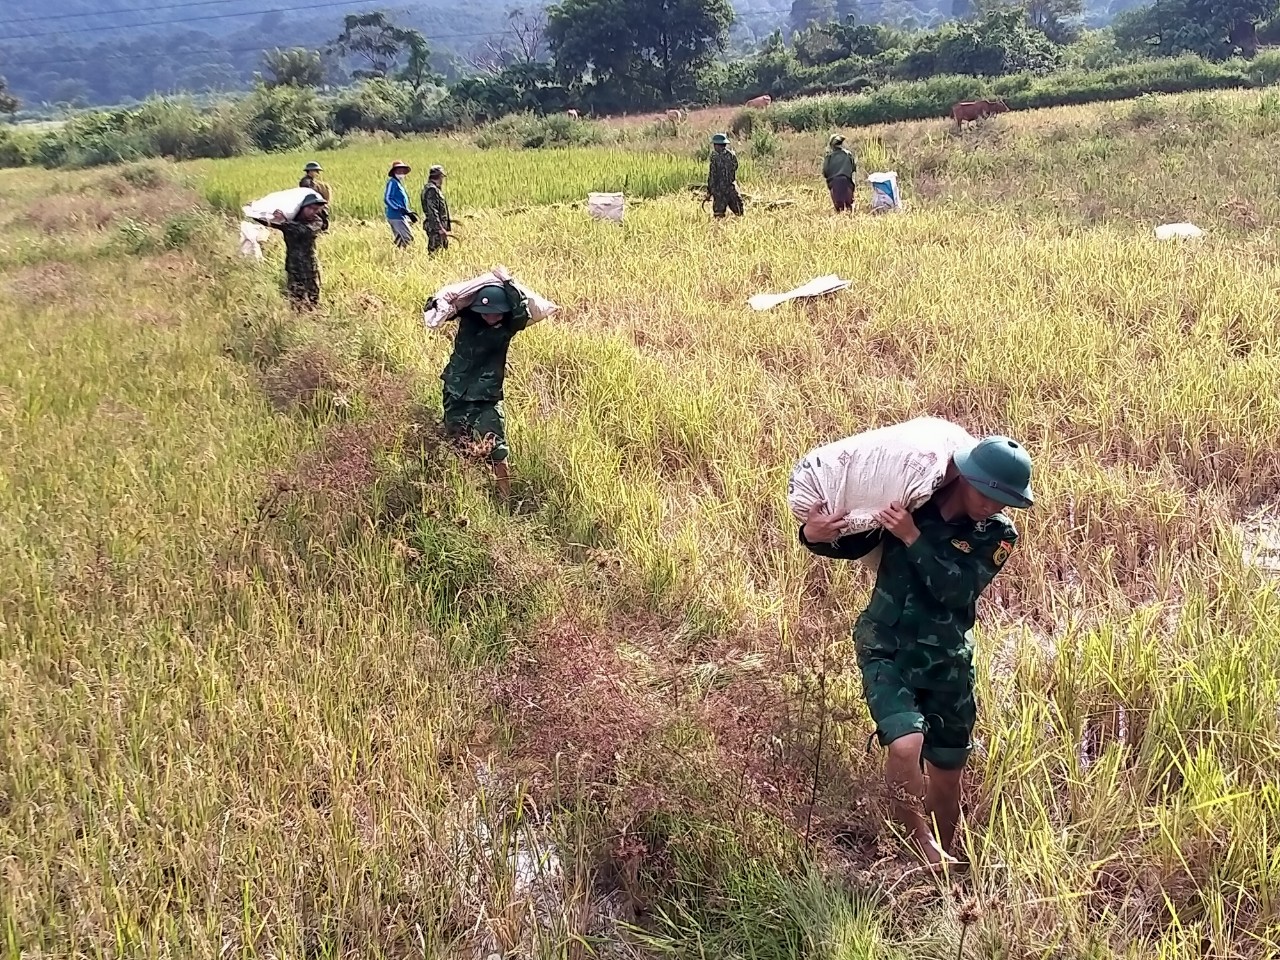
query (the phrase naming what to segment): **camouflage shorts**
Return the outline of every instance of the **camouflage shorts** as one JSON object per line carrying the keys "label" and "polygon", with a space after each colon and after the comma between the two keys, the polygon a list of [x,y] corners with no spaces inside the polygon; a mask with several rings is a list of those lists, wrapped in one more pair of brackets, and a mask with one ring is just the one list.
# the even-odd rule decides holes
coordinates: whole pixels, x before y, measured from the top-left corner
{"label": "camouflage shorts", "polygon": [[470,401],[462,399],[445,390],[443,396],[444,425],[447,432],[454,437],[481,440],[492,437],[493,446],[487,456],[491,463],[504,462],[510,455],[506,440],[504,413],[501,400]]}
{"label": "camouflage shorts", "polygon": [[976,702],[974,697],[972,667],[965,664],[956,677],[957,668],[949,657],[944,670],[921,670],[921,651],[902,651],[889,629],[861,619],[853,631],[865,697],[882,747],[913,733],[924,734],[923,759],[941,770],[955,770],[963,767],[971,750],[971,739],[976,720]]}

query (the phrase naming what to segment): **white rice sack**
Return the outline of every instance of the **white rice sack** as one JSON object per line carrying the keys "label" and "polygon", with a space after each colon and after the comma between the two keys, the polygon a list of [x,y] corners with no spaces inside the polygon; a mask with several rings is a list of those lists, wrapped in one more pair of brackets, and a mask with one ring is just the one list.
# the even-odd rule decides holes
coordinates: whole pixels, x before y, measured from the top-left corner
{"label": "white rice sack", "polygon": [[902,202],[896,172],[886,172],[884,173],[872,173],[868,177],[871,193],[870,209],[872,213],[898,212],[902,211]]}
{"label": "white rice sack", "polygon": [[622,222],[625,210],[625,198],[623,193],[608,193],[594,192],[589,194],[587,202],[587,211],[592,218],[616,222]]}
{"label": "white rice sack", "polygon": [[258,260],[265,259],[261,246],[269,237],[269,230],[257,223],[240,222],[240,237],[239,252],[241,256]]}
{"label": "white rice sack", "polygon": [[[429,328],[434,329],[455,318],[459,312],[469,306],[478,292],[486,286],[501,285],[503,281],[496,271],[491,271],[477,277],[442,287],[428,300],[423,313],[424,324]],[[559,306],[522,283],[513,276],[510,280],[527,299],[531,324],[546,319],[559,311]]]}
{"label": "white rice sack", "polygon": [[289,221],[295,219],[303,199],[316,191],[299,187],[275,192],[243,206],[243,210],[245,218],[271,220],[276,210],[280,210]]}
{"label": "white rice sack", "polygon": [[815,505],[823,502],[830,511],[845,518],[845,533],[859,533],[875,528],[874,514],[898,501],[911,511],[925,503],[941,485],[953,455],[976,444],[977,440],[960,426],[939,418],[923,417],[848,437],[810,451],[794,468],[788,485],[788,502],[794,516],[802,523]]}

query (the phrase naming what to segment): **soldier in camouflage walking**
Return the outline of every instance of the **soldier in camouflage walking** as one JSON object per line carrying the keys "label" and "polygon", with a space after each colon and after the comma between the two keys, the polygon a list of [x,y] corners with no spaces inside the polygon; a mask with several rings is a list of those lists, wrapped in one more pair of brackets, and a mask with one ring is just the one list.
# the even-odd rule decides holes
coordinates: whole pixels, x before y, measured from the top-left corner
{"label": "soldier in camouflage walking", "polygon": [[319,304],[320,286],[320,269],[316,253],[316,242],[319,234],[328,230],[329,223],[325,199],[313,192],[304,198],[294,220],[287,219],[281,210],[275,211],[272,220],[256,219],[259,224],[281,231],[286,251],[285,259],[286,293],[296,309],[314,309]]}
{"label": "soldier in camouflage walking", "polygon": [[443,193],[443,186],[446,173],[442,166],[434,165],[429,170],[428,180],[421,193],[420,200],[423,213],[424,228],[428,241],[428,253],[434,253],[448,248],[452,222],[447,201]]}
{"label": "soldier in camouflage walking", "polygon": [[713,213],[716,218],[724,219],[727,211],[731,211],[737,216],[742,216],[744,212],[743,202],[738,190],[736,180],[738,169],[738,160],[735,153],[728,147],[728,137],[722,133],[717,133],[712,138],[712,152],[710,157],[706,196],[713,202]]}
{"label": "soldier in camouflage walking", "polygon": [[881,745],[887,748],[886,777],[895,813],[923,857],[934,866],[949,861],[960,812],[961,774],[969,756],[976,717],[972,634],[978,598],[1002,569],[1017,541],[1017,531],[1002,509],[1031,507],[1031,458],[1015,440],[997,436],[980,441],[972,450],[955,456],[939,492],[913,513],[894,503],[876,516],[882,530],[841,537],[843,519],[818,504],[800,530],[799,541],[818,556],[858,560],[880,544],[884,547],[871,601],[854,626],[854,638],[865,696]]}
{"label": "soldier in camouflage walking", "polygon": [[511,494],[503,404],[507,356],[511,339],[529,325],[528,301],[507,276],[499,274],[503,284],[482,287],[468,307],[460,311],[452,354],[442,374],[444,424],[447,432],[460,439],[479,441],[493,469],[499,494],[504,502],[509,502]]}

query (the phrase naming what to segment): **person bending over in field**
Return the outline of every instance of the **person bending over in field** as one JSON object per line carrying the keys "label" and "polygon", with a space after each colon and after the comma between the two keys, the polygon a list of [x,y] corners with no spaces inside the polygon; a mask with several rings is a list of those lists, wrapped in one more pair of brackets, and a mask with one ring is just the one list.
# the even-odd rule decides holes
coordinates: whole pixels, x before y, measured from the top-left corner
{"label": "person bending over in field", "polygon": [[410,209],[409,198],[404,182],[411,170],[409,164],[396,160],[390,167],[384,193],[385,216],[391,228],[396,246],[402,249],[409,247],[413,240],[411,225],[417,222],[417,215]]}
{"label": "person bending over in field", "polygon": [[444,423],[446,431],[457,438],[476,441],[491,463],[500,497],[506,503],[510,502],[511,493],[503,402],[508,349],[512,338],[528,326],[530,319],[527,300],[506,275],[499,275],[503,283],[482,288],[468,307],[460,311],[452,354],[442,374]]}
{"label": "person bending over in field", "polygon": [[722,133],[717,133],[712,138],[712,152],[710,156],[706,197],[712,201],[714,218],[724,219],[727,211],[731,211],[737,216],[742,216],[744,212],[743,202],[736,183],[738,168],[738,160],[735,153],[728,147],[728,137]]}
{"label": "person bending over in field", "polygon": [[319,304],[321,274],[316,253],[316,242],[319,234],[328,230],[329,226],[326,201],[316,193],[305,196],[294,220],[288,220],[281,210],[275,211],[270,221],[258,219],[258,223],[281,231],[286,251],[285,260],[286,294],[296,309],[314,309]]}
{"label": "person bending over in field", "polygon": [[433,253],[448,248],[452,222],[447,201],[443,193],[443,189],[446,172],[442,166],[434,165],[429,170],[428,180],[421,193],[420,200],[423,213],[424,230],[427,236],[428,252]]}
{"label": "person bending over in field", "polygon": [[800,542],[817,556],[858,560],[881,543],[883,551],[870,604],[857,620],[853,632],[864,693],[881,745],[887,748],[886,779],[895,814],[926,861],[935,866],[949,860],[959,818],[961,775],[969,755],[976,717],[972,635],[977,599],[1002,569],[1017,541],[1017,531],[1002,509],[1032,507],[1031,460],[1025,450],[1010,438],[995,436],[954,457],[942,487],[913,514],[895,502],[876,515],[882,530],[841,537],[843,519],[817,504],[799,531]]}

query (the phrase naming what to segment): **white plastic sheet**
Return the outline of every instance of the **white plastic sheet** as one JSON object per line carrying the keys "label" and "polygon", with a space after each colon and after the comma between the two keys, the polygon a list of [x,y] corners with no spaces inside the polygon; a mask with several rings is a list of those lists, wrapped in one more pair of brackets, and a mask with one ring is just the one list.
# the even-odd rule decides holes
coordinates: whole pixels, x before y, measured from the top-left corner
{"label": "white plastic sheet", "polygon": [[849,280],[843,280],[836,275],[826,275],[809,281],[799,287],[782,294],[759,293],[749,298],[748,303],[751,308],[758,311],[767,310],[794,299],[824,296],[849,288],[853,282]]}
{"label": "white plastic sheet", "polygon": [[624,217],[625,209],[625,196],[621,193],[598,193],[594,192],[589,194],[587,202],[587,211],[592,218],[622,223]]}

